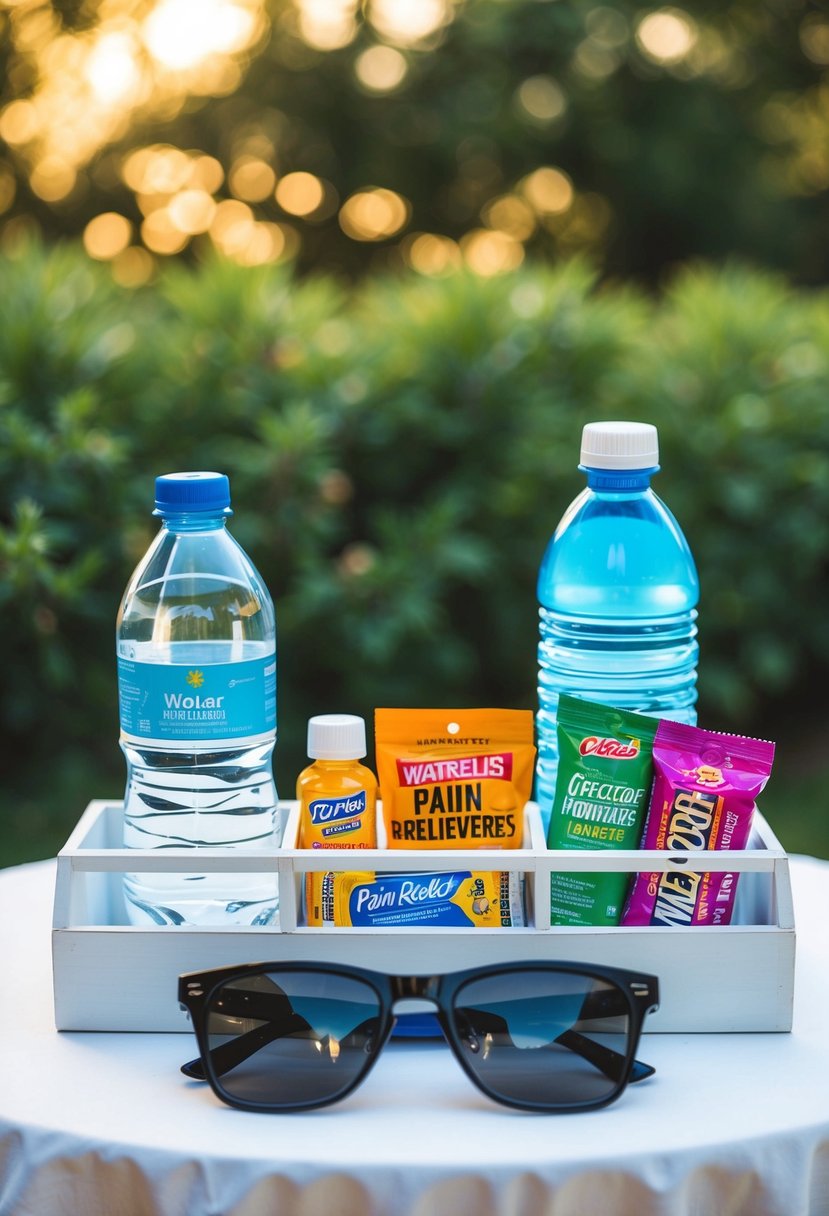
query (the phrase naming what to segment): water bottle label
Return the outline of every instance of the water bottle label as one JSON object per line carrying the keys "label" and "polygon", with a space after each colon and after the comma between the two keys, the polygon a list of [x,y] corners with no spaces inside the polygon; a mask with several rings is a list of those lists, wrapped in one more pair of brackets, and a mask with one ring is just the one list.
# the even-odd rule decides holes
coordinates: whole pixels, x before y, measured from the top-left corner
{"label": "water bottle label", "polygon": [[123,734],[141,742],[151,741],[164,743],[225,740],[244,741],[274,732],[276,727],[276,655],[239,662],[202,665],[145,663],[118,657],[120,721]]}

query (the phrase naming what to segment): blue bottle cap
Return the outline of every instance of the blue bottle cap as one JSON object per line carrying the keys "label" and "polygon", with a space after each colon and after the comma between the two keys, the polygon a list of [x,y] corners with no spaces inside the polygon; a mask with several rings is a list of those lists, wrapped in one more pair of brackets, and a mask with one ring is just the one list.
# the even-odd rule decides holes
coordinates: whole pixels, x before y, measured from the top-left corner
{"label": "blue bottle cap", "polygon": [[166,474],[157,477],[155,483],[155,515],[202,513],[231,514],[229,482],[228,477],[222,473],[200,471]]}

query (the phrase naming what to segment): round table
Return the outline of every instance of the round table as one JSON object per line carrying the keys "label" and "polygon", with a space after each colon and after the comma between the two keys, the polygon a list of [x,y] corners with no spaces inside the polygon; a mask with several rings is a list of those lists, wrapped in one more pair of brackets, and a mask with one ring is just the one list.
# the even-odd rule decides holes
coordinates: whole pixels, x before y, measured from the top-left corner
{"label": "round table", "polygon": [[197,1051],[191,1035],[58,1033],[53,1023],[50,948],[54,862],[35,863],[0,872],[0,959],[0,1216],[72,1216],[96,1212],[138,1216],[558,1216],[825,1216],[829,1211],[829,940],[824,930],[829,863],[800,856],[791,863],[799,945],[792,1034],[646,1035],[638,1056],[658,1069],[654,1078],[630,1087],[615,1105],[591,1114],[546,1117],[500,1108],[475,1091],[442,1042],[392,1040],[366,1083],[344,1102],[318,1112],[279,1116],[233,1111],[178,1071]]}

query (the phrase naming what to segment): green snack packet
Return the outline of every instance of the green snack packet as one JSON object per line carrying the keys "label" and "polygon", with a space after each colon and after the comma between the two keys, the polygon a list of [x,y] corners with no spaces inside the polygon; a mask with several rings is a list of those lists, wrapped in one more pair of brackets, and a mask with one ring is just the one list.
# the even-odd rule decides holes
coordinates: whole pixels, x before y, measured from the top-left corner
{"label": "green snack packet", "polygon": [[[550,849],[635,849],[640,845],[653,777],[652,752],[658,719],[561,694],[558,705],[559,767],[547,842]],[[632,874],[624,872],[560,873],[551,874],[551,920],[554,925],[606,926],[619,924]]]}

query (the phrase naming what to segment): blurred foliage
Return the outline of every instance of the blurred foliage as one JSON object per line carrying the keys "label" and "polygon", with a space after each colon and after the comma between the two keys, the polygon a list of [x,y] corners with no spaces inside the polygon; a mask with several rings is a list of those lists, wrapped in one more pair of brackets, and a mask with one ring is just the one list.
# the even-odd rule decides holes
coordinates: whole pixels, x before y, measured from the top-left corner
{"label": "blurred foliage", "polygon": [[789,731],[793,705],[812,709],[829,676],[829,404],[829,296],[795,291],[768,273],[734,267],[683,269],[658,302],[626,287],[603,285],[581,261],[481,280],[461,270],[437,282],[413,274],[373,278],[351,291],[323,277],[293,278],[284,267],[244,268],[219,260],[195,269],[171,265],[154,287],[123,291],[77,247],[31,245],[0,261],[0,642],[5,858],[46,853],[61,843],[88,797],[118,795],[124,778],[117,738],[114,622],[121,591],[156,528],[151,512],[154,474],[179,468],[220,468],[232,478],[234,534],[259,567],[277,602],[279,629],[279,787],[288,797],[304,760],[305,720],[312,713],[339,709],[371,717],[376,705],[535,705],[536,573],[547,539],[582,482],[576,468],[581,426],[591,419],[622,417],[652,421],[659,426],[663,469],[655,487],[679,517],[697,559],[701,580],[700,719],[708,725],[777,737]]}
{"label": "blurred foliage", "polygon": [[430,274],[462,261],[485,274],[516,267],[526,252],[550,259],[584,250],[610,273],[660,283],[665,269],[693,257],[739,256],[780,269],[801,282],[823,283],[829,275],[829,20],[825,6],[804,0],[689,0],[681,5],[645,7],[637,0],[148,0],[0,0],[0,209],[9,239],[36,224],[47,237],[84,234],[93,256],[109,259],[120,282],[143,282],[166,256],[218,249],[244,263],[298,258],[300,267],[356,274],[406,263]]}

